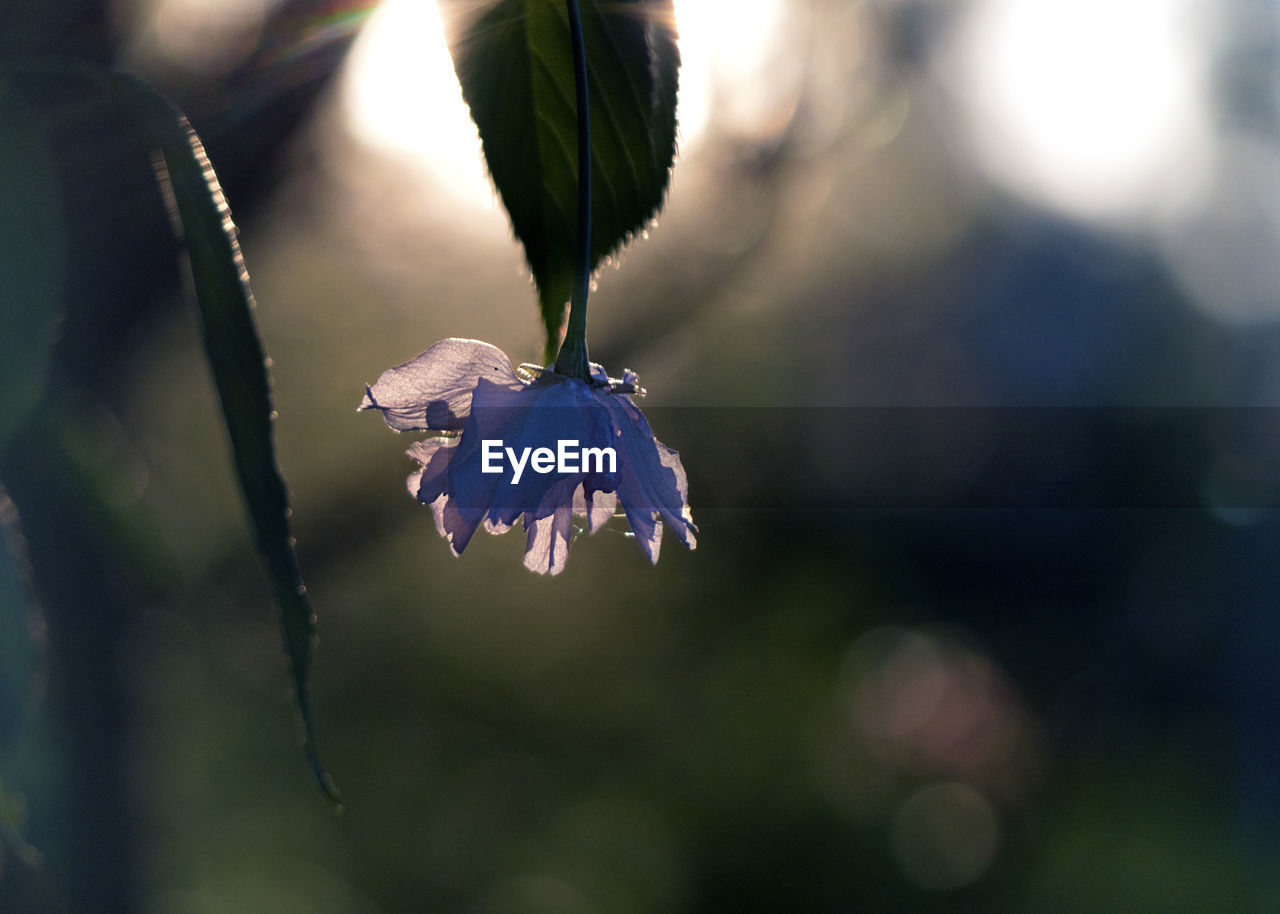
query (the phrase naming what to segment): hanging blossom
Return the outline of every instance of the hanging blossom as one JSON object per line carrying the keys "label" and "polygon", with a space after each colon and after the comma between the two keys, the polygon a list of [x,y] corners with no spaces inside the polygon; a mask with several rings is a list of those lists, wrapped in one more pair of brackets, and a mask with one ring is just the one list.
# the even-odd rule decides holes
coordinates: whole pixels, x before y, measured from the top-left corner
{"label": "hanging blossom", "polygon": [[[688,504],[686,476],[678,453],[658,441],[630,395],[643,395],[634,372],[626,371],[622,380],[610,379],[600,365],[591,362],[591,382],[539,368],[516,372],[502,350],[481,341],[454,338],[442,340],[411,361],[387,370],[366,393],[359,409],[378,409],[389,427],[397,431],[431,430],[445,434],[415,442],[406,453],[421,466],[408,477],[409,494],[432,508],[437,529],[459,556],[480,526],[492,534],[505,533],[521,519],[527,534],[524,565],[535,572],[556,575],[565,567],[575,514],[584,518],[592,534],[613,516],[620,503],[637,542],[655,564],[665,525],[690,549],[696,548],[695,527]],[[558,462],[548,470],[548,453]]]}

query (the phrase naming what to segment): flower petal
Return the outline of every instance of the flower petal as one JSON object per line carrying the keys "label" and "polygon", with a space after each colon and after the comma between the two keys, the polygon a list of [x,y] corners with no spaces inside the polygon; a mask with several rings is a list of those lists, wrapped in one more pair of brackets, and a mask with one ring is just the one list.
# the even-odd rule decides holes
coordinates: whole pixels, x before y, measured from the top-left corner
{"label": "flower petal", "polygon": [[387,426],[400,431],[423,430],[461,430],[470,412],[473,392],[480,378],[512,390],[525,386],[515,373],[507,356],[495,346],[478,340],[450,338],[438,342],[412,360],[384,372],[372,387],[366,387],[366,393],[359,409],[380,409]]}
{"label": "flower petal", "polygon": [[572,530],[572,509],[569,504],[556,509],[553,514],[535,520],[531,523],[526,515],[526,525],[528,529],[524,565],[531,570],[541,574],[558,575],[566,565],[570,537]]}
{"label": "flower petal", "polygon": [[407,482],[410,494],[432,508],[437,530],[449,543],[454,555],[460,555],[474,533],[479,520],[459,511],[458,503],[449,490],[450,469],[460,449],[458,439],[453,437],[438,437],[416,442],[406,451],[408,455],[422,464],[422,470],[410,475]]}
{"label": "flower petal", "polygon": [[[689,507],[687,478],[678,453],[657,440],[630,395],[643,395],[634,372],[626,371],[622,382],[611,378],[593,362],[591,383],[546,370],[524,381],[499,349],[477,340],[449,339],[440,341],[412,361],[388,370],[366,393],[361,409],[378,409],[392,429],[462,432],[415,443],[407,452],[421,467],[408,478],[409,493],[432,508],[435,524],[455,555],[461,554],[480,525],[493,534],[505,533],[522,518],[526,532],[525,566],[542,574],[557,574],[565,568],[575,513],[584,517],[592,534],[609,521],[621,504],[635,538],[652,563],[658,559],[664,527],[671,527],[688,548],[696,548],[696,530]],[[542,449],[556,457],[552,468],[540,454],[535,468],[532,456]],[[581,464],[561,471],[573,457],[575,446]],[[499,444],[503,459],[493,464],[493,444]],[[601,458],[592,470],[587,454]],[[515,482],[515,464],[521,465],[520,482]]]}
{"label": "flower petal", "polygon": [[[414,442],[405,453],[420,464],[421,468],[410,475],[407,481],[409,492],[414,498],[418,498],[424,485],[431,492],[436,486],[438,481],[447,471],[452,457],[457,451],[457,440],[452,438],[437,437]],[[435,497],[434,493],[424,501],[429,505]]]}
{"label": "flower petal", "polygon": [[585,483],[578,486],[574,494],[573,508],[574,514],[587,517],[588,523],[588,531],[593,534],[608,522],[616,513],[618,502],[616,493],[594,490],[587,494]]}
{"label": "flower petal", "polygon": [[477,383],[473,398],[473,406],[462,434],[457,455],[446,480],[442,481],[442,491],[447,490],[456,501],[460,515],[477,526],[486,515],[503,527],[513,525],[523,511],[535,509],[546,487],[527,497],[533,499],[514,512],[496,510],[502,489],[523,488],[526,481],[533,487],[547,478],[527,472],[520,487],[508,485],[512,475],[508,467],[500,473],[482,473],[482,449],[484,440],[500,440],[510,445],[522,442],[525,428],[531,417],[531,405],[537,394],[534,384],[513,389],[481,378]]}
{"label": "flower petal", "polygon": [[630,508],[623,500],[624,512],[636,540],[652,564],[656,564],[658,560],[663,530],[661,519],[655,519],[653,512]]}
{"label": "flower petal", "polygon": [[626,467],[616,491],[634,532],[654,562],[661,534],[661,526],[652,527],[655,514],[671,528],[689,549],[696,548],[696,530],[688,504],[687,478],[677,452],[656,440],[644,416],[627,395],[598,394],[614,418],[620,466]]}
{"label": "flower petal", "polygon": [[[486,437],[501,437],[518,452],[531,454],[540,447],[556,453],[559,441],[578,441],[580,446],[594,446],[608,443],[608,417],[597,408],[586,385],[574,379],[558,379],[530,384],[520,396],[522,424],[508,423],[505,433]],[[504,482],[496,487],[491,504],[491,518],[505,524],[511,524],[523,514],[532,512],[536,520],[546,517],[561,506],[571,506],[573,493],[585,476],[591,477],[595,488],[611,488],[611,481],[596,481],[593,474],[555,472],[542,474],[526,466],[519,483],[511,484],[512,474],[505,472],[499,478]],[[498,397],[477,394],[473,418],[483,426],[489,403],[499,401]]]}
{"label": "flower petal", "polygon": [[474,534],[477,524],[461,515],[458,510],[457,501],[445,494],[440,494],[431,504],[437,530],[449,543],[451,551],[455,557],[460,555]]}
{"label": "flower petal", "polygon": [[[679,516],[677,517],[664,510],[664,515],[672,525],[681,531],[680,536],[682,542],[690,549],[696,549],[696,540],[694,533],[698,530],[693,521],[691,510],[688,504],[688,483],[686,474],[678,453],[655,438],[653,440],[660,461],[664,467],[671,471],[675,478],[676,487],[679,494]],[[673,501],[672,508],[677,507]]]}
{"label": "flower petal", "polygon": [[508,532],[512,529],[513,525],[499,522],[490,517],[486,517],[483,522],[483,527],[488,534],[495,535],[502,535]]}

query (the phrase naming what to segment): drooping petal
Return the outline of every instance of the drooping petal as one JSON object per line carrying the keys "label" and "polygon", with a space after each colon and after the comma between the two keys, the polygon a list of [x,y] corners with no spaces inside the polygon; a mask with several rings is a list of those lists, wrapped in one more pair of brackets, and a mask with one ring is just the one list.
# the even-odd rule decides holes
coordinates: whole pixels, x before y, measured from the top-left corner
{"label": "drooping petal", "polygon": [[565,567],[572,528],[572,505],[565,505],[556,509],[552,514],[530,522],[526,515],[527,536],[524,566],[540,574],[558,575]]}
{"label": "drooping petal", "polygon": [[457,431],[462,429],[470,412],[473,393],[480,379],[510,389],[522,387],[523,383],[516,375],[507,356],[495,346],[478,340],[450,338],[438,342],[412,360],[384,372],[372,387],[367,387],[360,409],[379,409],[388,426],[399,431],[426,430]]}
{"label": "drooping petal", "polygon": [[418,500],[431,507],[438,533],[448,541],[454,554],[459,555],[474,532],[474,525],[470,525],[459,514],[456,503],[446,491],[451,461],[458,451],[458,439],[454,437],[439,437],[416,442],[405,453],[421,464],[421,469],[409,476],[407,482],[410,493]]}
{"label": "drooping petal", "polygon": [[652,546],[645,547],[652,561],[656,561],[657,549],[661,534],[661,525],[651,528],[652,521],[661,518],[689,549],[696,548],[695,527],[687,501],[687,478],[677,452],[657,441],[643,415],[626,395],[601,394],[600,398],[614,418],[620,461],[627,467],[616,491],[636,536],[644,547],[647,533]]}
{"label": "drooping petal", "polygon": [[595,491],[593,495],[593,500],[588,516],[588,527],[590,532],[594,533],[606,524],[617,512],[618,500],[616,494],[612,492],[605,492]]}
{"label": "drooping petal", "polygon": [[[583,448],[605,446],[608,441],[608,417],[596,405],[587,386],[576,379],[560,379],[550,382],[535,382],[528,387],[522,398],[525,402],[523,425],[517,429],[512,423],[507,426],[507,440],[517,453],[531,455],[542,447],[557,455],[559,442],[576,442],[579,454]],[[571,505],[573,492],[584,478],[591,480],[593,488],[612,489],[612,479],[597,478],[601,474],[578,471],[539,473],[527,463],[518,483],[514,482],[514,473],[505,472],[491,502],[490,515],[497,522],[510,525],[523,514],[532,512],[536,520],[546,517],[562,505]],[[484,408],[478,395],[473,414],[479,419]]]}
{"label": "drooping petal", "polygon": [[[660,461],[674,475],[679,501],[671,501],[671,510],[664,510],[663,515],[668,518],[669,523],[680,531],[681,541],[690,549],[696,548],[696,539],[694,535],[697,531],[688,502],[688,483],[686,474],[678,453],[654,437],[653,441]],[[674,517],[673,513],[678,506],[679,517]]]}
{"label": "drooping petal", "polygon": [[431,493],[423,502],[430,504],[443,489],[440,483],[447,473],[451,457],[456,453],[457,439],[440,437],[414,442],[405,453],[420,464],[421,468],[410,475],[407,481],[409,492],[414,498],[420,498],[420,493],[424,487]]}
{"label": "drooping petal", "polygon": [[514,525],[502,523],[495,520],[491,517],[486,516],[483,522],[483,527],[488,534],[495,535],[502,535],[510,531]]}
{"label": "drooping petal", "polygon": [[587,517],[589,533],[596,533],[616,513],[618,501],[616,493],[593,490],[588,494],[585,483],[578,486],[574,494],[573,509],[575,515]]}
{"label": "drooping petal", "polygon": [[529,461],[524,467],[519,483],[514,481],[514,473],[508,466],[504,471],[491,503],[491,517],[502,523],[511,524],[522,515],[533,512],[535,518],[547,517],[557,507],[571,498],[572,487],[561,496],[550,500],[548,496],[560,480],[558,473],[537,473],[531,465],[532,454],[541,447],[555,452],[558,440],[574,438],[573,420],[578,417],[572,392],[566,383],[558,382],[535,382],[528,387],[524,395],[520,423],[507,423],[503,441],[518,453],[528,455]]}
{"label": "drooping petal", "polygon": [[486,440],[499,440],[506,446],[513,446],[523,438],[525,426],[530,421],[530,406],[536,395],[531,386],[523,385],[513,389],[481,379],[476,386],[472,402],[472,408],[459,443],[459,449],[447,479],[447,490],[456,501],[459,515],[476,527],[487,515],[501,527],[511,527],[522,512],[507,513],[492,510],[503,489],[512,488],[509,484],[513,474],[505,459],[500,473],[483,472],[483,445]]}
{"label": "drooping petal", "polygon": [[446,539],[454,556],[459,556],[475,532],[476,524],[459,513],[456,501],[448,495],[442,494],[430,503],[438,533]]}

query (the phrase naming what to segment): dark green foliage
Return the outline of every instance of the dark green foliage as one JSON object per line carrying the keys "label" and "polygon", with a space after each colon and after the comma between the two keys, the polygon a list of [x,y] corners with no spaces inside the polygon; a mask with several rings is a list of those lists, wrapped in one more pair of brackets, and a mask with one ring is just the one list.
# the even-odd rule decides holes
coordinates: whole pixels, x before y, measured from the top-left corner
{"label": "dark green foliage", "polygon": [[120,76],[112,78],[112,93],[117,103],[134,118],[160,153],[155,163],[186,246],[203,328],[205,345],[231,440],[238,476],[247,500],[260,552],[265,561],[282,618],[284,636],[303,722],[308,755],[316,775],[328,795],[337,803],[337,792],[325,774],[315,753],[308,681],[316,622],[297,564],[289,526],[287,493],[276,464],[272,434],[273,413],[266,359],[252,317],[253,300],[230,212],[200,141],[181,113],[136,79]]}
{"label": "dark green foliage", "polygon": [[[547,358],[553,357],[572,281],[577,202],[576,113],[573,66],[566,6],[559,0],[499,0],[477,15],[454,15],[449,42],[462,90],[480,134],[488,166],[536,281],[547,339]],[[581,5],[592,118],[593,224],[592,264],[597,265],[653,217],[661,206],[674,156],[678,56],[671,0],[585,0]]]}

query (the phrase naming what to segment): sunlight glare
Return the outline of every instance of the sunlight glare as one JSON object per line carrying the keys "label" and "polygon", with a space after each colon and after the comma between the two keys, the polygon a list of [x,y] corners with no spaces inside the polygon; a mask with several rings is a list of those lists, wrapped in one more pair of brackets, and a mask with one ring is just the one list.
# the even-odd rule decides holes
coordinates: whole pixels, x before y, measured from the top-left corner
{"label": "sunlight glare", "polygon": [[711,126],[738,135],[759,137],[774,134],[787,124],[794,109],[797,70],[784,65],[781,55],[781,35],[785,22],[783,0],[678,0],[675,7],[682,62],[679,95],[679,122],[682,145],[694,145]]}
{"label": "sunlight glare", "polygon": [[429,0],[384,0],[370,17],[351,51],[344,75],[342,95],[347,127],[356,137],[378,151],[403,159],[428,176],[459,203],[492,208],[494,196],[483,162],[479,138],[455,75],[437,5]]}
{"label": "sunlight glare", "polygon": [[137,37],[132,53],[145,55],[158,52],[164,59],[189,71],[213,74],[231,70],[253,51],[259,40],[267,15],[280,0],[157,0],[146,15],[145,24]]}
{"label": "sunlight glare", "polygon": [[1159,212],[1174,203],[1202,177],[1207,115],[1203,76],[1205,47],[1194,40],[1191,0],[981,0],[967,20],[960,43],[962,98],[968,108],[977,152],[992,174],[1021,192],[1075,214],[1105,220]]}

